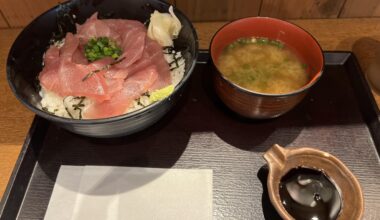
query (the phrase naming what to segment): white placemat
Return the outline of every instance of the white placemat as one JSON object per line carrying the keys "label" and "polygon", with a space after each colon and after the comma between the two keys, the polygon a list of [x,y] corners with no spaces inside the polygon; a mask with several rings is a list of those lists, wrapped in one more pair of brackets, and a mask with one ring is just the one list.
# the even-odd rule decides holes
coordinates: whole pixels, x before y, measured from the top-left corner
{"label": "white placemat", "polygon": [[96,219],[109,220],[123,219],[140,220],[151,219],[160,220],[183,219],[212,220],[212,170],[204,169],[171,169],[103,166],[61,166],[53,191],[45,217],[45,220],[87,219],[98,220]]}

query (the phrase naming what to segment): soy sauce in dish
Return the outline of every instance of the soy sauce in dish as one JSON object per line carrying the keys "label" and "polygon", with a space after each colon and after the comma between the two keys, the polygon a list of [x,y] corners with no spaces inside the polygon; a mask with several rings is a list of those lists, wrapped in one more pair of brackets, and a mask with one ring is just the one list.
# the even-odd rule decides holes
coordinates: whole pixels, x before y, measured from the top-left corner
{"label": "soy sauce in dish", "polygon": [[280,198],[284,207],[291,216],[297,220],[330,220],[337,219],[338,216],[342,207],[342,199],[338,189],[325,173],[321,171],[302,167],[298,167],[291,170],[281,179],[280,186]]}

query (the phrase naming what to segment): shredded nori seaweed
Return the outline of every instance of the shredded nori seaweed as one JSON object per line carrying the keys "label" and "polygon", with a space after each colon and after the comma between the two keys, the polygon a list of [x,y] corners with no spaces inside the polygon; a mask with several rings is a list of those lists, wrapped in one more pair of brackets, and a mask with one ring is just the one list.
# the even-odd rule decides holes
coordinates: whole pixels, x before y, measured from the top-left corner
{"label": "shredded nori seaweed", "polygon": [[54,112],[49,111],[47,107],[42,107],[41,109],[46,112],[50,114],[55,115],[55,112],[54,114],[55,110]]}
{"label": "shredded nori seaweed", "polygon": [[81,100],[76,104],[73,104],[72,106],[74,110],[78,110],[79,112],[79,119],[82,119],[82,113],[83,109],[82,108],[86,106],[83,103],[86,97],[84,96],[80,96],[82,97],[76,97],[73,99],[77,99]]}
{"label": "shredded nori seaweed", "polygon": [[[174,47],[170,46],[165,46],[167,47],[163,47],[163,53],[168,55],[172,55],[172,57],[173,61],[169,63],[170,68],[170,72],[171,71],[175,69],[179,68],[179,63],[177,62],[184,58],[181,56],[177,58],[177,56],[176,58],[177,53],[174,49]],[[173,65],[173,64],[175,64],[174,68]]]}
{"label": "shredded nori seaweed", "polygon": [[[78,100],[80,101],[76,104],[72,104],[73,110],[79,111],[79,118],[77,119],[82,119],[82,115],[83,107],[85,107],[85,104],[83,103],[86,97],[84,96],[76,96],[78,97],[73,97],[73,99]],[[67,112],[70,117],[70,118],[74,119],[74,117],[71,112],[70,112],[68,107],[66,105],[65,100],[69,97],[65,97],[63,100],[63,104],[65,107],[66,112]]]}
{"label": "shredded nori seaweed", "polygon": [[74,118],[66,106],[65,108],[66,112],[67,112],[71,119],[75,119]]}

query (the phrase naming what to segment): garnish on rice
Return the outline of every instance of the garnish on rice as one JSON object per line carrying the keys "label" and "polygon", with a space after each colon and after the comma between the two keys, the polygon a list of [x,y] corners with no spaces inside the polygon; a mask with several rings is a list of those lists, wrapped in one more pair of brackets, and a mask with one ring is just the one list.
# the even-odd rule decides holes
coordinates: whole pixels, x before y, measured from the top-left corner
{"label": "garnish on rice", "polygon": [[117,59],[122,54],[122,50],[121,48],[117,46],[116,42],[115,42],[107,37],[100,37],[96,38],[91,38],[87,43],[85,46],[85,56],[88,60],[88,61],[92,62],[99,59],[106,57],[112,57],[113,59]]}

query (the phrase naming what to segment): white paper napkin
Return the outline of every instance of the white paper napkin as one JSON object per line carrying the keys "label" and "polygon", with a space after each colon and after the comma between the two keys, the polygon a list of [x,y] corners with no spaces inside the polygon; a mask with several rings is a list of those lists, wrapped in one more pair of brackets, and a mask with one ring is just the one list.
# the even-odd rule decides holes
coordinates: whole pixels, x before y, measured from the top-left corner
{"label": "white paper napkin", "polygon": [[140,220],[151,219],[160,220],[183,219],[212,220],[212,170],[144,168],[130,167],[92,166],[61,166],[53,191],[45,217],[45,220],[56,219],[60,220],[73,219],[91,219],[95,220],[99,219],[114,220],[123,219]]}

